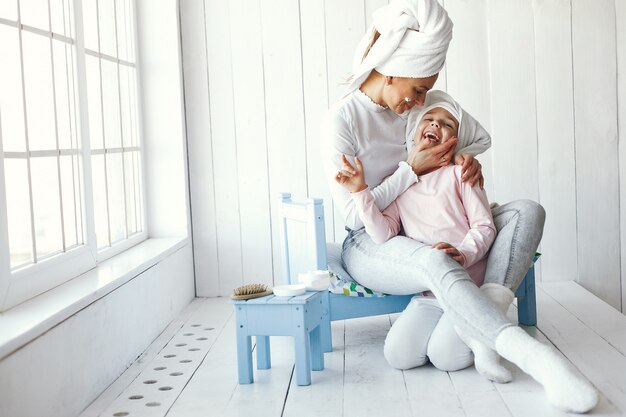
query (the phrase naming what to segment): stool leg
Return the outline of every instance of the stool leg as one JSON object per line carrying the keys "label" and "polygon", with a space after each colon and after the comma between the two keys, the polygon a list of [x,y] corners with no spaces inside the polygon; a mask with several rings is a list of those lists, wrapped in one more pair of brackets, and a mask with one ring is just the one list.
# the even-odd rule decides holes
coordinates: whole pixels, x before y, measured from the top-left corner
{"label": "stool leg", "polygon": [[256,349],[257,365],[257,369],[270,369],[271,367],[270,345],[269,336],[256,336]]}
{"label": "stool leg", "polygon": [[535,326],[537,323],[536,300],[535,285],[535,279],[534,266],[532,266],[526,275],[520,286],[524,286],[524,296],[518,298],[518,323],[528,326]]}
{"label": "stool leg", "polygon": [[311,362],[312,370],[319,371],[324,369],[324,355],[322,350],[321,335],[321,323],[313,330],[310,333]]}
{"label": "stool leg", "polygon": [[297,385],[311,385],[311,366],[310,343],[309,333],[306,329],[301,327],[294,335],[295,343]]}
{"label": "stool leg", "polygon": [[237,331],[237,352],[238,372],[239,384],[249,384],[253,383],[252,353],[251,336],[247,336],[243,331]]}

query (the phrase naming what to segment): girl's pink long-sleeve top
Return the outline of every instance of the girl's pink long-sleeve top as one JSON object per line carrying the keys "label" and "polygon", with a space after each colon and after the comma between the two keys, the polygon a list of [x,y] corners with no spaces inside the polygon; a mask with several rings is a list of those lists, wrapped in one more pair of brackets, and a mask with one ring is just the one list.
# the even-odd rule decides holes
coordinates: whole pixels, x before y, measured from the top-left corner
{"label": "girl's pink long-sleeve top", "polygon": [[469,183],[461,181],[461,166],[450,165],[419,177],[419,181],[411,186],[386,208],[382,212],[377,208],[372,195],[369,189],[351,194],[367,232],[375,243],[383,243],[400,233],[401,227],[406,236],[428,244],[446,242],[457,248],[465,257],[464,267],[479,287],[483,283],[486,266],[486,256],[496,236],[496,231],[486,194],[478,185],[471,187]]}

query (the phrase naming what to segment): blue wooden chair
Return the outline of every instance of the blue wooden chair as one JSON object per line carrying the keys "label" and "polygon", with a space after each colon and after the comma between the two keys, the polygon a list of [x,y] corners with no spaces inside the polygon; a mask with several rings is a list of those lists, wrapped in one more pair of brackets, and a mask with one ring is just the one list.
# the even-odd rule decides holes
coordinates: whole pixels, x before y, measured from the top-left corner
{"label": "blue wooden chair", "polygon": [[[290,193],[280,193],[279,213],[280,217],[279,225],[282,254],[282,262],[283,278],[286,283],[297,283],[297,272],[329,269],[329,258],[340,259],[341,253],[341,245],[326,242],[323,202],[321,198],[310,198],[303,202],[293,202]],[[410,301],[412,295],[375,297],[354,297],[323,291],[323,317],[321,327],[323,349],[326,353],[332,351],[331,321],[402,312]],[[536,305],[534,263],[516,292],[518,311],[518,320],[521,325],[536,326]],[[292,229],[294,223],[304,225],[304,233],[300,233],[299,237],[303,242],[293,242]]]}

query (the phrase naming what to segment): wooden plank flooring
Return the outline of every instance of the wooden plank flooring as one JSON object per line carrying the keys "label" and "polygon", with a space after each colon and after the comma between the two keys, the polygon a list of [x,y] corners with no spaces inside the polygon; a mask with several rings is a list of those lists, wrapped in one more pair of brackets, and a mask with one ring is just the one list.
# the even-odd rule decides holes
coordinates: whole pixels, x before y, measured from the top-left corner
{"label": "wooden plank flooring", "polygon": [[[272,365],[271,370],[254,370],[254,384],[241,386],[237,382],[234,315],[226,298],[195,299],[132,366],[80,416],[162,416],[175,417],[242,416],[300,417],[327,416],[356,417],[368,416],[447,417],[556,417],[569,415],[552,408],[546,401],[541,387],[511,363],[505,363],[514,374],[514,381],[508,384],[494,384],[480,377],[473,367],[457,372],[442,372],[429,365],[406,371],[394,370],[386,364],[382,350],[385,336],[397,315],[389,315],[333,323],[333,352],[325,354],[325,370],[312,373],[312,386],[300,387],[295,383],[293,341],[288,337],[271,337]],[[543,284],[538,290],[539,328],[526,328],[537,339],[554,345],[583,372],[602,393],[600,403],[588,416],[626,416],[626,317],[573,282]],[[141,385],[147,377],[156,378],[154,369],[191,328],[194,323],[198,329],[210,329],[192,365],[186,364],[185,374],[178,386],[172,378],[166,379],[172,390],[158,392],[160,381],[152,386]],[[139,392],[145,397],[140,400],[129,399]],[[508,315],[513,319],[517,315],[512,307]],[[159,406],[146,406],[146,402],[160,402]]]}

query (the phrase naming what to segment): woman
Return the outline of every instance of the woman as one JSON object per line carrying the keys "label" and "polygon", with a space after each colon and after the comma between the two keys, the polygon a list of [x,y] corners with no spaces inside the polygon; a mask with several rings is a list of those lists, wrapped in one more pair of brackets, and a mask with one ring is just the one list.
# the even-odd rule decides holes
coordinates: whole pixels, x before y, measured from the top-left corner
{"label": "woman", "polygon": [[350,176],[354,171],[350,163],[341,162],[342,153],[352,160],[357,156],[367,169],[365,178],[377,206],[382,210],[400,194],[418,180],[421,174],[439,166],[448,164],[457,145],[459,149],[454,160],[464,164],[464,180],[481,181],[478,162],[471,157],[489,145],[489,138],[469,114],[463,113],[464,122],[476,128],[473,143],[458,143],[453,140],[425,150],[416,147],[407,156],[405,115],[415,106],[422,106],[428,91],[432,88],[443,65],[452,33],[452,22],[436,0],[398,0],[374,12],[374,33],[362,41],[355,56],[354,72],[346,96],[329,110],[324,122],[322,140],[324,164],[335,202],[343,211],[349,233],[343,245],[342,258],[348,272],[369,288],[392,294],[409,294],[431,290],[462,333],[473,337],[471,349],[492,349],[518,366],[543,385],[552,404],[566,411],[585,412],[594,407],[598,400],[596,390],[551,347],[538,342],[508,321],[497,305],[508,299],[525,275],[541,237],[544,217],[543,209],[536,203],[525,201],[509,203],[493,211],[493,215],[498,235],[489,256],[485,281],[499,289],[489,297],[479,290],[462,267],[443,252],[402,236],[395,237],[382,245],[376,245],[366,233],[348,192],[334,182],[339,171]]}

